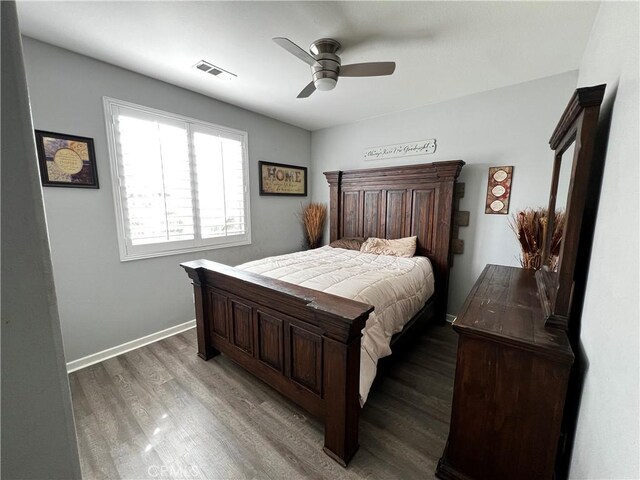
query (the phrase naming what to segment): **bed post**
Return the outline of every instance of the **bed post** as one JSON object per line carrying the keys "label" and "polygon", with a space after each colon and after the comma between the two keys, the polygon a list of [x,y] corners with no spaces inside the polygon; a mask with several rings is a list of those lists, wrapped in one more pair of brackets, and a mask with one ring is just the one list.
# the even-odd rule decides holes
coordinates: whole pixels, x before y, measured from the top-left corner
{"label": "bed post", "polygon": [[435,271],[437,289],[436,306],[436,320],[442,324],[446,321],[448,298],[448,293],[452,251],[451,250],[451,242],[454,212],[454,194],[456,182],[464,162],[460,161],[434,163],[438,178],[440,182],[439,207],[438,217],[440,220],[437,226],[437,241],[431,258]]}
{"label": "bed post", "polygon": [[208,360],[221,353],[212,346],[209,336],[209,319],[207,313],[209,308],[206,308],[207,298],[204,283],[200,276],[200,269],[184,267],[188,275],[191,279],[194,290],[194,300],[196,316],[197,336],[198,351],[197,355],[204,360]]}
{"label": "bed post", "polygon": [[340,232],[340,223],[341,219],[340,210],[340,205],[341,197],[340,190],[342,174],[342,171],[334,171],[330,172],[325,172],[324,174],[330,186],[330,242],[337,240],[341,237]]}
{"label": "bed post", "polygon": [[325,410],[325,440],[324,451],[332,458],[345,467],[349,462],[358,449],[358,426],[360,409],[359,394],[360,361],[361,347],[361,335],[359,330],[357,335],[347,343],[324,337],[324,362]]}

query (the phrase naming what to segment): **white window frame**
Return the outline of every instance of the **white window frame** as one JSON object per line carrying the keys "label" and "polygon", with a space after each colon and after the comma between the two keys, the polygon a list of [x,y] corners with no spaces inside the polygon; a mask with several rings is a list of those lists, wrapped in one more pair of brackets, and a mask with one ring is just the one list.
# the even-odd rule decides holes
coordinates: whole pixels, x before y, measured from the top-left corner
{"label": "white window frame", "polygon": [[[121,262],[135,260],[232,247],[251,244],[251,227],[250,188],[248,150],[248,136],[247,132],[211,123],[105,96],[103,100],[110,164],[112,188],[114,199],[117,233],[120,257]],[[245,234],[205,239],[198,238],[187,241],[171,241],[151,244],[137,245],[131,245],[126,235],[124,204],[119,177],[118,156],[116,142],[116,129],[113,106],[137,110],[143,114],[167,118],[169,122],[178,121],[187,124],[190,149],[190,166],[192,177],[195,175],[195,161],[193,151],[193,127],[199,127],[216,130],[223,134],[232,134],[242,137],[242,144],[244,188],[245,222]],[[195,194],[195,182],[192,178],[192,190]],[[195,218],[197,224],[200,218]]]}

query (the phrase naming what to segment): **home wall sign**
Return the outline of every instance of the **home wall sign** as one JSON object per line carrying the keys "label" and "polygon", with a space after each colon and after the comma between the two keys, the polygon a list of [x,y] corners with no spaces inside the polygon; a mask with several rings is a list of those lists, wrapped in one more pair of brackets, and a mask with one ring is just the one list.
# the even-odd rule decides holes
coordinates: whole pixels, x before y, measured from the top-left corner
{"label": "home wall sign", "polygon": [[260,161],[259,164],[260,175],[259,180],[259,191],[260,195],[276,195],[303,196],[307,196],[307,167]]}
{"label": "home wall sign", "polygon": [[378,160],[387,158],[402,157],[417,155],[433,154],[436,150],[436,139],[429,139],[427,140],[418,141],[407,143],[399,144],[366,148],[364,151],[364,160]]}
{"label": "home wall sign", "polygon": [[503,166],[499,167],[493,167],[489,168],[488,184],[487,191],[485,211],[486,214],[508,214],[513,168],[513,166]]}

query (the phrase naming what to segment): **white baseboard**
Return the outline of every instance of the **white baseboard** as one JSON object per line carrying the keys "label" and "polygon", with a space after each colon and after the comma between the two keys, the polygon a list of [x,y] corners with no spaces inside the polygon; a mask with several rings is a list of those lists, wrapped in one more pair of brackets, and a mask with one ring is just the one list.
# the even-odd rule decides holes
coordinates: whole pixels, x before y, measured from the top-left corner
{"label": "white baseboard", "polygon": [[[125,343],[67,363],[67,372],[70,373],[119,355],[135,349],[163,339],[190,329],[195,327],[195,319],[169,328]],[[452,323],[456,316],[447,313],[445,321]]]}
{"label": "white baseboard", "polygon": [[195,319],[169,328],[125,343],[67,363],[67,372],[70,373],[89,366],[138,348],[190,329],[195,327]]}

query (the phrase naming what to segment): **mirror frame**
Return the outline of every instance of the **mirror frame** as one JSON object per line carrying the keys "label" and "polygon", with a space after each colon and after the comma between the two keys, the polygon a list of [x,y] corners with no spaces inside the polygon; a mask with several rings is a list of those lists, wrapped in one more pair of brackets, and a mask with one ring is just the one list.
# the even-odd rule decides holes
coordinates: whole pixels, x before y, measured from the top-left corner
{"label": "mirror frame", "polygon": [[[550,147],[554,152],[554,163],[548,207],[548,221],[544,235],[542,259],[542,268],[536,272],[538,290],[546,326],[568,329],[574,285],[574,276],[581,237],[590,177],[593,169],[593,154],[600,107],[603,99],[606,84],[591,87],[579,88],[574,92],[549,141]],[[562,155],[575,141],[575,146],[565,212],[565,223],[556,270],[552,271],[549,265],[550,247],[553,229],[558,185],[561,167],[563,160]]]}

